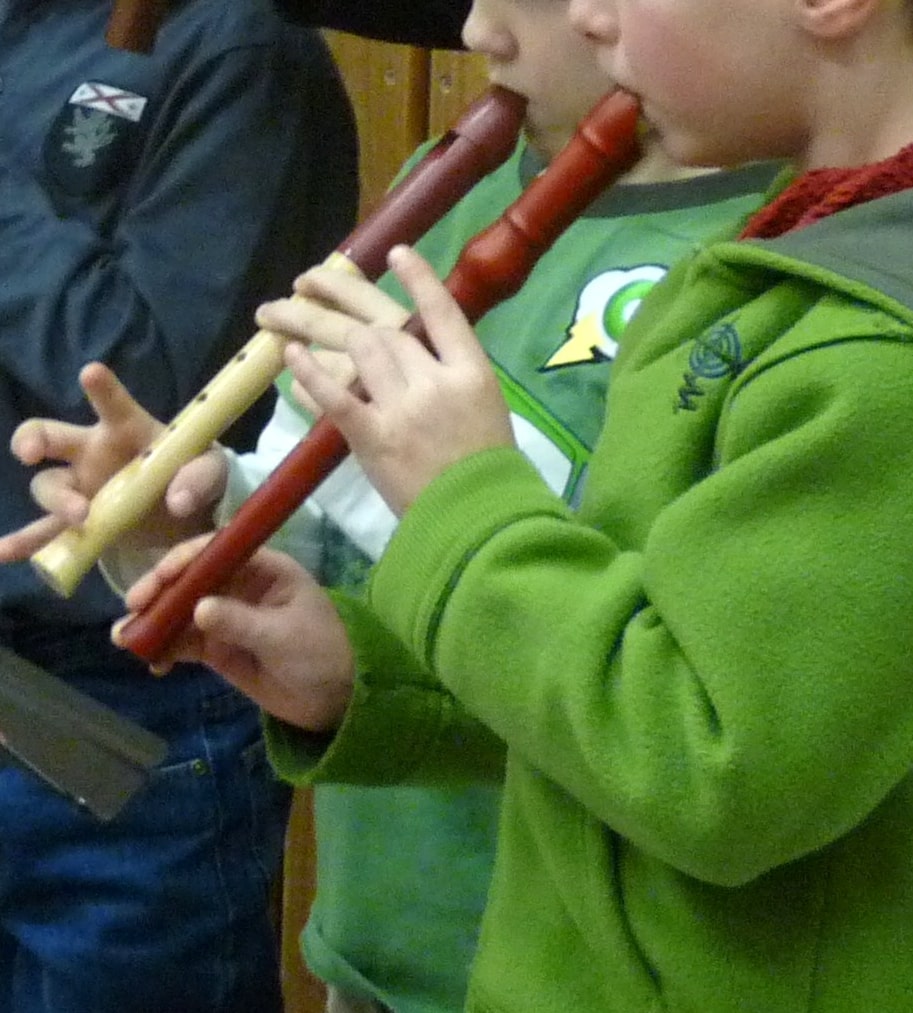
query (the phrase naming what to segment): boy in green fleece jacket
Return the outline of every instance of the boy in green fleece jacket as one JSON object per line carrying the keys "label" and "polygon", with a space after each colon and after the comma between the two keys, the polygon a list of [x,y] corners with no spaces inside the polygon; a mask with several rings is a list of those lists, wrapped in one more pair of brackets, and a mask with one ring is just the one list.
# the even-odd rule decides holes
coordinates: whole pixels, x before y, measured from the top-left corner
{"label": "boy in green fleece jacket", "polygon": [[[674,261],[757,208],[775,170],[769,163],[723,172],[686,172],[672,162],[647,138],[639,163],[587,210],[537,266],[523,291],[488,315],[476,332],[496,364],[520,445],[557,493],[570,502],[578,496],[604,410],[606,389],[619,334],[645,292]],[[389,1008],[397,1013],[454,1013],[461,1008],[493,863],[500,795],[496,782],[446,787],[319,785],[314,794],[317,853],[317,889],[301,944],[309,968],[328,985],[327,1013],[362,1013]],[[488,176],[416,244],[438,273],[448,272],[463,245],[515,199],[569,139],[577,123],[604,92],[607,84],[590,44],[572,28],[563,4],[531,4],[524,0],[475,0],[464,30],[467,47],[487,56],[491,78],[528,99],[524,136],[506,164]],[[396,522],[377,494],[354,494],[364,488],[347,465],[282,530],[283,545],[326,583],[350,588],[362,582],[369,560],[377,557]],[[283,382],[281,399],[255,453],[230,459],[228,493],[220,508],[224,515],[236,509],[300,438],[307,425]],[[387,275],[378,288],[402,298],[401,288]],[[283,303],[291,330],[301,303]],[[307,506],[315,506],[325,513],[321,522]]]}
{"label": "boy in green fleece jacket", "polygon": [[[757,208],[776,171],[770,162],[725,172],[685,173],[647,138],[640,162],[591,206],[542,259],[521,292],[484,317],[476,332],[494,362],[510,408],[518,444],[558,494],[571,502],[578,496],[601,421],[617,338],[645,291],[677,260]],[[301,941],[308,967],[328,985],[327,1013],[456,1013],[461,1009],[493,864],[500,794],[496,783],[478,783],[445,788],[320,784],[314,790],[318,886]],[[490,79],[528,98],[526,129],[513,157],[483,180],[416,244],[439,275],[448,273],[464,244],[510,204],[569,140],[577,123],[599,99],[607,85],[590,46],[570,25],[564,5],[516,0],[475,0],[463,31],[467,48],[487,56]],[[321,550],[310,566],[326,585],[351,588],[363,581],[369,559],[376,559],[396,522],[377,495],[354,495],[351,460],[311,500],[324,511],[327,522],[317,537]],[[281,382],[283,398],[255,453],[235,461],[223,513],[236,509],[303,435],[295,400]],[[270,329],[294,333],[302,301],[289,300],[274,308]],[[284,537],[313,523],[304,510],[284,526]],[[402,291],[388,274],[378,286],[402,299]]]}
{"label": "boy in green fleece jacket", "polygon": [[[608,410],[579,511],[570,510],[517,451],[497,382],[465,321],[425,263],[404,249],[390,260],[420,310],[439,354],[435,359],[401,332],[352,326],[341,333],[372,400],[360,403],[294,345],[287,360],[306,389],[343,430],[369,476],[401,520],[362,600],[327,594],[290,558],[264,549],[225,594],[199,602],[193,627],[174,653],[210,662],[275,715],[268,725],[274,762],[291,780],[444,783],[490,770],[506,745],[507,765],[496,865],[466,1006],[473,1011],[633,1013],[907,1013],[913,1005],[913,776],[913,527],[908,522],[913,493],[913,266],[913,2],[897,0],[570,0],[572,20],[598,49],[608,73],[636,93],[672,156],[696,164],[730,164],[765,156],[793,158],[797,174],[741,234],[704,248],[655,287],[624,334]],[[176,550],[130,592],[130,608],[140,609],[198,548],[192,542]],[[313,340],[333,344],[341,332],[314,326]]]}

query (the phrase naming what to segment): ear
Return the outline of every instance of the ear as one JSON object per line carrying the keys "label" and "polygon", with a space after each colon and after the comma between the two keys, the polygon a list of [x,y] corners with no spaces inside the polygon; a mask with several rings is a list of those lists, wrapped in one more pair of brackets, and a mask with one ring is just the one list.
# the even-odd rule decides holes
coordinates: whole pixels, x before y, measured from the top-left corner
{"label": "ear", "polygon": [[823,40],[837,40],[850,37],[859,32],[882,6],[885,0],[795,0],[796,7],[801,26],[814,37]]}

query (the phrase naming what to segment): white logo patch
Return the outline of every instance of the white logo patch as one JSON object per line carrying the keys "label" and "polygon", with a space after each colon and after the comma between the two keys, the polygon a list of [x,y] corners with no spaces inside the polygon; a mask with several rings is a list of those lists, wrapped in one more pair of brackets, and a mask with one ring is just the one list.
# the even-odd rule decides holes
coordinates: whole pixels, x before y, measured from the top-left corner
{"label": "white logo patch", "polygon": [[78,87],[70,98],[68,103],[124,118],[136,123],[140,120],[148,100],[143,96],[123,90],[114,86],[96,82],[85,82]]}

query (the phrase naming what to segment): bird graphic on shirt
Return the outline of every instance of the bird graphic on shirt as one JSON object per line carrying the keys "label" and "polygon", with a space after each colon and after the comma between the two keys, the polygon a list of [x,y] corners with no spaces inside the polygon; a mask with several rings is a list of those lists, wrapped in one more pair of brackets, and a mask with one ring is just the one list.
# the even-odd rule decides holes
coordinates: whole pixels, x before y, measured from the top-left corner
{"label": "bird graphic on shirt", "polygon": [[666,273],[667,268],[656,265],[642,265],[631,269],[618,269],[605,272],[590,280],[583,288],[578,298],[573,319],[566,331],[567,339],[542,367],[544,371],[578,364],[614,360],[618,350],[618,339],[646,294]]}

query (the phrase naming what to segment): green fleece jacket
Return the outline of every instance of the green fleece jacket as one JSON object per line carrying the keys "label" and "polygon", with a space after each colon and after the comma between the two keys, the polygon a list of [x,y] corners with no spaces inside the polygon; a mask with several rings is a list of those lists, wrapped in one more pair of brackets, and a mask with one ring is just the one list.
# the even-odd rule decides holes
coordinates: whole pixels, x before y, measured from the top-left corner
{"label": "green fleece jacket", "polygon": [[464,459],[431,484],[407,513],[373,576],[367,603],[339,599],[363,668],[345,724],[329,744],[274,723],[269,730],[273,758],[292,779],[440,782],[481,771],[505,742],[507,767],[496,867],[467,1002],[476,1013],[908,1013],[913,1007],[913,301],[913,192],[907,191],[847,210],[776,240],[716,243],[676,269],[651,292],[625,333],[606,421],[577,514],[550,492],[519,452],[499,448]]}

